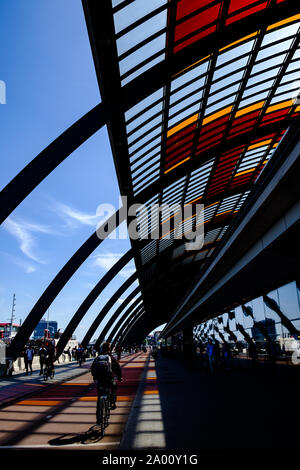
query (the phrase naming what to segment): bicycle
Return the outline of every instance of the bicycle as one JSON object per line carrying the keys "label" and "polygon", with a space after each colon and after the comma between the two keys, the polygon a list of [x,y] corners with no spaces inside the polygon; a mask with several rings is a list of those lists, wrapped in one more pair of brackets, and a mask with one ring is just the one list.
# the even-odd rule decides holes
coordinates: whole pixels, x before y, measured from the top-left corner
{"label": "bicycle", "polygon": [[45,366],[43,374],[43,379],[46,381],[48,378],[53,379],[55,374],[54,370],[54,366],[49,364]]}
{"label": "bicycle", "polygon": [[104,435],[105,429],[108,425],[109,421],[111,404],[111,393],[110,389],[102,387],[99,387],[98,392],[97,408],[96,413],[97,423],[100,427],[100,431],[102,436]]}

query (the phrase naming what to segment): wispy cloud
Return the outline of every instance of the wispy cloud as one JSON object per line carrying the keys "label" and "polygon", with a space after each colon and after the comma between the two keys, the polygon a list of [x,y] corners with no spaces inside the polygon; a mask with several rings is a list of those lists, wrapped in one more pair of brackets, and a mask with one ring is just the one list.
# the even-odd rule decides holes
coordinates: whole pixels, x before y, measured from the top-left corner
{"label": "wispy cloud", "polygon": [[[95,256],[93,260],[93,265],[101,268],[107,271],[124,255],[120,253],[107,252],[109,253],[105,253],[101,254]],[[135,271],[134,263],[130,262],[129,264],[122,269],[119,273],[121,277],[126,279],[130,277]]]}
{"label": "wispy cloud", "polygon": [[[20,249],[23,253],[25,255],[32,260],[38,263],[44,264],[46,262],[40,258],[35,251],[36,249],[36,237],[32,234],[36,233],[51,234],[57,235],[59,233],[48,226],[29,222],[23,219],[16,219],[9,217],[3,224],[4,228],[13,236],[18,240]],[[33,270],[27,272],[33,272]],[[34,269],[33,268],[27,268],[29,269]]]}
{"label": "wispy cloud", "polygon": [[58,215],[70,226],[74,226],[74,223],[86,225],[96,227],[100,217],[95,214],[89,214],[78,210],[66,204],[56,201],[50,206],[55,212]]}
{"label": "wispy cloud", "polygon": [[107,271],[123,256],[119,253],[115,253],[109,252],[108,253],[100,254],[95,256],[93,262],[93,266],[98,266]]}
{"label": "wispy cloud", "polygon": [[126,268],[125,268],[119,273],[121,277],[125,278],[126,279],[130,277],[136,270],[134,267],[134,266]]}
{"label": "wispy cloud", "polygon": [[37,269],[36,265],[29,261],[21,259],[15,256],[5,252],[1,252],[8,260],[9,262],[14,264],[19,267],[26,273],[32,273],[36,271]]}

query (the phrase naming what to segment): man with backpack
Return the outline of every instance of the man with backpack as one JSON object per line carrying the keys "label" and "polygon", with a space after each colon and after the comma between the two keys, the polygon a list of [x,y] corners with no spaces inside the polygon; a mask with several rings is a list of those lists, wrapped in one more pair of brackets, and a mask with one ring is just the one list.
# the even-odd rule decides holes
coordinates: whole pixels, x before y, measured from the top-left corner
{"label": "man with backpack", "polygon": [[97,390],[98,396],[96,416],[98,415],[99,400],[103,393],[103,389],[107,389],[110,391],[111,401],[111,410],[116,408],[115,400],[116,401],[117,384],[115,380],[115,376],[117,376],[118,381],[122,381],[122,372],[119,364],[117,360],[112,356],[110,343],[106,342],[101,346],[99,355],[95,359],[91,367],[91,372],[94,380],[97,384]]}

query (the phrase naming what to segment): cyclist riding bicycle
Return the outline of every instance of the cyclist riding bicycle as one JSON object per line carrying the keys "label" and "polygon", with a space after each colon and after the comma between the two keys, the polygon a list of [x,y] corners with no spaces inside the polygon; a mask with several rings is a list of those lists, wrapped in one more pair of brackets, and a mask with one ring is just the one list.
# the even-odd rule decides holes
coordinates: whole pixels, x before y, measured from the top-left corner
{"label": "cyclist riding bicycle", "polygon": [[91,367],[91,372],[94,380],[97,384],[97,392],[98,396],[96,413],[97,423],[98,425],[99,416],[99,412],[100,400],[104,393],[109,393],[110,397],[110,408],[115,410],[116,406],[116,400],[117,384],[115,378],[116,375],[118,381],[122,381],[122,372],[118,362],[111,354],[111,348],[110,343],[106,342],[102,344],[99,354],[95,359]]}

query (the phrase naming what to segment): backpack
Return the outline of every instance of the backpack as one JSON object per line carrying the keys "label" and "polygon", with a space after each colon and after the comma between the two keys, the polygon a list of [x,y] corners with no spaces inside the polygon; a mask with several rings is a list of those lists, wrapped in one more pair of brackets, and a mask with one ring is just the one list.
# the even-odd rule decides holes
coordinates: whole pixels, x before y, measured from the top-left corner
{"label": "backpack", "polygon": [[111,380],[112,378],[112,368],[111,359],[109,355],[99,355],[95,360],[93,364],[93,378],[102,382],[107,382]]}

